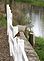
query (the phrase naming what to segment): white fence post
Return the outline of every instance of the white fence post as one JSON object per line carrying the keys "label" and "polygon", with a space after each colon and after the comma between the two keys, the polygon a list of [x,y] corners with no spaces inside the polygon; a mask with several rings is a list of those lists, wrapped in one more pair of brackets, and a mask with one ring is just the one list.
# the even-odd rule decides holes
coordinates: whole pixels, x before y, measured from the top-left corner
{"label": "white fence post", "polygon": [[9,28],[10,25],[12,25],[12,15],[11,10],[9,6],[9,4],[7,4],[7,36],[8,34],[10,29]]}
{"label": "white fence post", "polygon": [[9,45],[10,51],[10,56],[12,56],[12,46],[10,45],[12,45],[10,37],[10,34],[12,37],[12,33],[10,29],[10,25],[12,25],[12,14],[8,3],[6,7],[7,7],[7,32]]}
{"label": "white fence post", "polygon": [[10,37],[10,35],[8,40],[9,42],[10,54],[11,57],[12,55],[12,47],[13,47]]}

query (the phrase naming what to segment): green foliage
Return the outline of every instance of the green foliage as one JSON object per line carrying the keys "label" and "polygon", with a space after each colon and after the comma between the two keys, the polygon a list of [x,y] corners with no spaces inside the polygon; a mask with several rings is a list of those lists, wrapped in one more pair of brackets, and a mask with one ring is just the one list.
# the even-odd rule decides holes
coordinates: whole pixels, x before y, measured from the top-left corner
{"label": "green foliage", "polygon": [[30,2],[31,4],[32,0],[15,0],[18,2]]}
{"label": "green foliage", "polygon": [[6,23],[7,25],[6,21],[7,22],[6,18],[2,16],[0,16],[0,29],[1,27],[6,28]]}
{"label": "green foliage", "polygon": [[42,0],[16,0],[16,2],[21,2],[30,3],[31,5],[40,6],[44,6],[44,1]]}
{"label": "green foliage", "polygon": [[39,6],[44,6],[44,2],[42,1],[33,1],[33,3],[31,3],[32,5]]}
{"label": "green foliage", "polygon": [[41,61],[44,61],[44,38],[38,37],[36,37],[36,39],[35,50],[37,53]]}

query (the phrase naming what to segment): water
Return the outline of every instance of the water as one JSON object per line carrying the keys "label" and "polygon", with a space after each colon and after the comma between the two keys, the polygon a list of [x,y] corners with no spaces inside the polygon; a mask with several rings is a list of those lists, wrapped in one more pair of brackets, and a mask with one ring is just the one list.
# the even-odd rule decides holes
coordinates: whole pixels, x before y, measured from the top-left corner
{"label": "water", "polygon": [[[32,21],[33,26],[34,24],[33,31],[35,35],[35,36],[39,36],[44,37],[44,9],[39,9],[37,10],[33,9],[29,14]],[[31,12],[31,16],[30,14]]]}

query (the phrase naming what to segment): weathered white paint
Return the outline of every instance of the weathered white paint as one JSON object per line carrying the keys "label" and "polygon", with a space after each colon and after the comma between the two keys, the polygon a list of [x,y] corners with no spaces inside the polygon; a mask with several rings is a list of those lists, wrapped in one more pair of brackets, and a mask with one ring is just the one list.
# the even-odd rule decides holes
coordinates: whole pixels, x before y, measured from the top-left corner
{"label": "weathered white paint", "polygon": [[[24,40],[19,38],[20,37],[15,36],[17,37],[14,36],[18,33],[18,26],[13,26],[12,23],[12,15],[11,10],[8,4],[7,7],[7,31],[8,39],[10,50],[10,56],[13,56],[14,61],[28,61],[28,59],[25,52],[24,47]],[[15,37],[15,38],[14,39],[14,37]]]}
{"label": "weathered white paint", "polygon": [[9,5],[7,5],[7,36],[9,32],[9,26],[12,25],[12,15]]}

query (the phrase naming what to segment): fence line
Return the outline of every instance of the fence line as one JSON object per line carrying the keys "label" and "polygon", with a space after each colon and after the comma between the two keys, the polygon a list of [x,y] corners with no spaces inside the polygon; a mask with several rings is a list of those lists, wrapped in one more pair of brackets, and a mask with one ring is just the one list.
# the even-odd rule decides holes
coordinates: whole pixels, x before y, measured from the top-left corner
{"label": "fence line", "polygon": [[24,40],[17,37],[14,38],[14,37],[18,32],[18,26],[13,26],[12,23],[12,15],[11,10],[9,6],[9,4],[7,4],[7,31],[8,39],[10,50],[10,56],[12,56],[14,60],[15,61],[28,61],[28,59],[25,52],[24,47]]}

